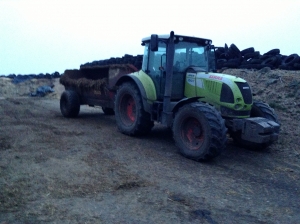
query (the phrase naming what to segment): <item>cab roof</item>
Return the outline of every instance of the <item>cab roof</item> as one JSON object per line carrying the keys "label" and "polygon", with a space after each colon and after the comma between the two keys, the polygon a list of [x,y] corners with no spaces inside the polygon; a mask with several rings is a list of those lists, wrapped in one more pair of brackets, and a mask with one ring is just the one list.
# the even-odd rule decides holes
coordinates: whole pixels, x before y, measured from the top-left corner
{"label": "cab roof", "polygon": [[[182,41],[193,42],[197,43],[201,45],[207,45],[212,43],[212,40],[203,38],[196,37],[190,36],[186,36],[182,35],[174,34],[174,38],[175,42],[178,41]],[[170,34],[165,34],[163,35],[158,35],[158,39],[161,40],[168,40],[170,36]],[[148,42],[150,42],[151,36],[150,36],[142,39],[142,45]]]}

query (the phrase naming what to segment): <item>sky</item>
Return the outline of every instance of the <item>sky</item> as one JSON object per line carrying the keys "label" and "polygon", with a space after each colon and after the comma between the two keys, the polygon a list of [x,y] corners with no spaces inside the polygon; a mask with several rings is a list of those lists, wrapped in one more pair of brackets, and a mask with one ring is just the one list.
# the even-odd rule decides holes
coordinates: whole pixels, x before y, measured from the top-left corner
{"label": "sky", "polygon": [[144,53],[141,44],[141,39],[152,34],[167,34],[173,31],[177,34],[193,36],[212,39],[214,46],[221,46],[234,44],[241,50],[249,47],[253,47],[262,54],[275,48],[279,48],[282,55],[289,55],[295,53],[300,54],[300,0],[187,0],[183,1],[141,0],[111,0],[107,1],[93,0],[0,0],[0,75],[53,73],[57,71],[62,74],[66,69],[78,69],[80,65],[88,62],[116,57],[121,57],[125,54],[137,55]]}

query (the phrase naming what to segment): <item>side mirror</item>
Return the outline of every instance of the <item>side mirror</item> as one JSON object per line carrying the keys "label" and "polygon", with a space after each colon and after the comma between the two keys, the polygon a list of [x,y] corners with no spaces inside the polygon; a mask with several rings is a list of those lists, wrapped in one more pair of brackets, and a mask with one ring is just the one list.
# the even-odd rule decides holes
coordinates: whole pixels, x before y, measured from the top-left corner
{"label": "side mirror", "polygon": [[158,35],[154,34],[152,34],[151,37],[150,43],[150,47],[151,51],[158,51]]}

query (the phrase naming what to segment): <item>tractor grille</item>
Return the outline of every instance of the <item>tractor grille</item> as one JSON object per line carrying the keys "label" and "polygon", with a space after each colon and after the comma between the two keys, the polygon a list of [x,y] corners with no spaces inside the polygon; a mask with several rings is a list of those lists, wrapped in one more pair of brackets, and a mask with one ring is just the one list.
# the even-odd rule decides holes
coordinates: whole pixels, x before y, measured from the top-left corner
{"label": "tractor grille", "polygon": [[246,82],[236,82],[237,85],[240,90],[241,93],[243,97],[245,103],[248,104],[252,104],[252,94],[251,89],[248,83]]}
{"label": "tractor grille", "polygon": [[205,88],[212,93],[217,94],[217,88],[219,84],[217,82],[208,80],[205,80]]}
{"label": "tractor grille", "polygon": [[230,103],[234,103],[234,97],[233,93],[231,89],[227,84],[223,83],[222,86],[220,101],[223,102]]}

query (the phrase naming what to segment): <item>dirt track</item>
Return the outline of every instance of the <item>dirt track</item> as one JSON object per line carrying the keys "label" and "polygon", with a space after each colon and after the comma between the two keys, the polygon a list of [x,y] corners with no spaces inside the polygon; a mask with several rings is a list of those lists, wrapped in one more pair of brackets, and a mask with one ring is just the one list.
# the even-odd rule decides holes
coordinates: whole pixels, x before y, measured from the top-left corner
{"label": "dirt track", "polygon": [[229,139],[225,153],[212,161],[207,163],[199,163],[182,157],[175,146],[169,130],[157,125],[147,137],[141,138],[128,137],[118,132],[113,117],[104,115],[100,109],[82,106],[79,119],[66,119],[61,116],[58,99],[34,98],[9,98],[0,100],[0,224],[21,223],[210,223],[300,223],[300,157],[295,148],[284,145],[288,136],[281,136],[277,144],[262,152],[251,151],[235,147]]}

